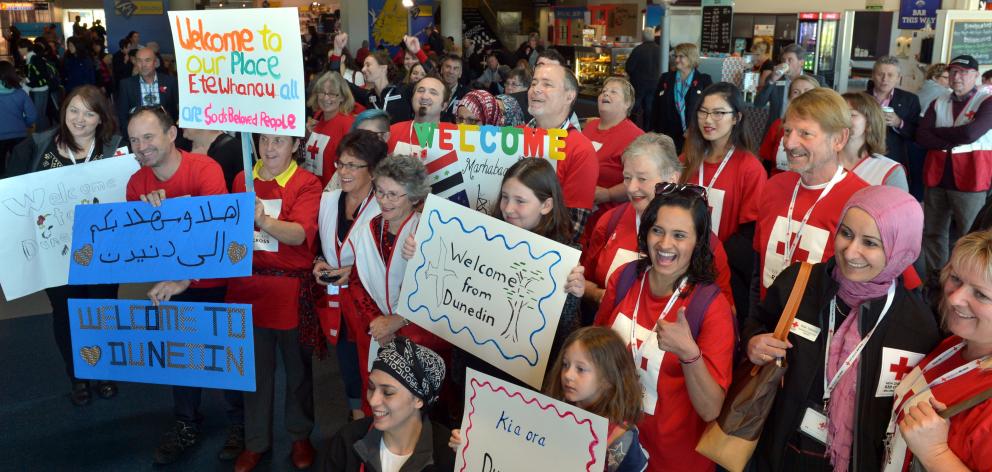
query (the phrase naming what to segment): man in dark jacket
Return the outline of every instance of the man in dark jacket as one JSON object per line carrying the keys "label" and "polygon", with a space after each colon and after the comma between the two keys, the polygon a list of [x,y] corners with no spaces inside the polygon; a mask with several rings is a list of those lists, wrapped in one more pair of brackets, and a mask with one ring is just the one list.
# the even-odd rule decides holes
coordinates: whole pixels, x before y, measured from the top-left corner
{"label": "man in dark jacket", "polygon": [[883,56],[876,61],[873,67],[872,81],[868,85],[868,93],[872,95],[883,109],[886,125],[886,156],[904,165],[907,169],[911,193],[922,196],[922,158],[916,162],[910,161],[908,150],[915,137],[921,111],[918,97],[913,93],[897,88],[901,78],[901,71],[898,58],[890,56]]}
{"label": "man in dark jacket", "polygon": [[158,60],[154,51],[149,48],[142,48],[135,54],[135,63],[138,69],[138,75],[121,80],[116,98],[119,123],[128,123],[130,114],[137,109],[144,106],[162,106],[174,121],[178,121],[178,82],[176,77],[157,72]]}
{"label": "man in dark jacket", "polygon": [[639,117],[638,126],[645,130],[650,129],[650,120],[652,109],[653,96],[652,92],[661,74],[660,67],[660,46],[655,41],[654,36],[655,32],[654,28],[644,28],[643,33],[643,42],[634,48],[626,61],[625,70],[635,91],[635,102],[634,113]]}
{"label": "man in dark jacket", "polygon": [[[794,43],[783,48],[780,54],[780,63],[768,77],[763,87],[756,97],[754,105],[759,108],[769,104],[769,111],[766,123],[762,135],[766,134],[770,126],[776,119],[781,118],[788,106],[787,93],[792,80],[803,74],[803,61],[806,55],[805,49],[801,46]],[[821,85],[827,82],[821,77],[815,77]],[[787,68],[781,66],[786,63]]]}

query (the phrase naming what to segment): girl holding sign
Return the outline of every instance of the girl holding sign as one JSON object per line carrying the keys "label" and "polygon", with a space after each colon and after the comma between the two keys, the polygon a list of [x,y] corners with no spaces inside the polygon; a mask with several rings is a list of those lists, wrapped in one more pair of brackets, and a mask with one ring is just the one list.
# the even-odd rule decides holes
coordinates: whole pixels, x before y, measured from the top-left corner
{"label": "girl holding sign", "polygon": [[667,183],[656,186],[656,195],[642,214],[638,236],[639,249],[645,256],[615,271],[610,277],[596,323],[610,327],[618,333],[632,355],[643,390],[643,418],[638,424],[641,440],[650,457],[647,471],[657,472],[677,470],[712,471],[716,466],[694,450],[708,421],[715,419],[719,413],[731,379],[732,361],[736,333],[730,305],[714,284],[708,204],[703,187]]}
{"label": "girl holding sign", "polygon": [[[253,333],[257,390],[245,393],[245,450],[237,457],[236,470],[251,471],[272,446],[276,359],[279,350],[286,375],[285,416],[286,429],[293,441],[291,459],[296,468],[307,468],[313,463],[314,450],[309,440],[313,425],[312,356],[324,346],[314,311],[313,281],[311,271],[316,250],[317,214],[321,196],[320,182],[314,175],[301,168],[295,158],[300,144],[298,137],[263,134],[258,136],[258,160],[252,170],[256,199],[254,219],[256,226],[252,276],[229,279],[226,301],[253,305]],[[234,192],[246,192],[245,179],[243,171],[235,179]]]}
{"label": "girl holding sign", "polygon": [[349,276],[354,268],[355,256],[350,243],[353,236],[374,217],[379,214],[379,205],[375,198],[371,171],[386,155],[386,144],[373,131],[355,130],[345,136],[338,149],[339,157],[336,163],[341,179],[341,189],[322,193],[318,223],[322,252],[314,266],[313,273],[318,284],[327,286],[327,294],[318,308],[323,333],[336,347],[337,357],[345,386],[352,419],[364,417],[361,407],[362,389],[355,335],[364,328],[355,322],[356,316],[345,316],[346,323],[342,323],[341,289],[348,286]]}
{"label": "girl holding sign", "polygon": [[[610,329],[602,327],[586,327],[573,332],[566,340],[560,354],[551,366],[543,392],[552,398],[577,406],[589,412],[606,418],[609,422],[609,431],[605,472],[642,472],[649,461],[640,444],[636,422],[640,419],[642,391],[632,359],[620,337]],[[461,445],[460,429],[454,429],[448,444],[457,452]]]}

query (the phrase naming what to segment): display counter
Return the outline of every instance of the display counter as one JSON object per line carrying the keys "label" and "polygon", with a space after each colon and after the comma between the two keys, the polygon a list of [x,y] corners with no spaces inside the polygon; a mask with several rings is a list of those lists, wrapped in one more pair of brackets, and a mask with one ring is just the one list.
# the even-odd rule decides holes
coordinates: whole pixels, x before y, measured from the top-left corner
{"label": "display counter", "polygon": [[608,77],[617,76],[621,77],[625,76],[625,64],[633,46],[614,47],[610,46],[577,46],[575,50],[575,71],[579,86],[579,94],[587,96],[598,96],[604,82]]}

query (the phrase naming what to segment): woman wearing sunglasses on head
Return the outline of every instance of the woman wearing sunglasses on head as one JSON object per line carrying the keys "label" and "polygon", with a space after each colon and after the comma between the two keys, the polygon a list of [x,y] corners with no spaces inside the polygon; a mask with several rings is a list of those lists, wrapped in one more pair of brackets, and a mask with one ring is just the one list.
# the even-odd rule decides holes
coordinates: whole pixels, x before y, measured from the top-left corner
{"label": "woman wearing sunglasses on head", "polygon": [[917,295],[904,288],[900,275],[919,255],[923,225],[923,210],[911,195],[889,186],[870,186],[855,192],[844,207],[833,241],[835,254],[824,262],[813,265],[787,341],[776,340],[772,334],[798,277],[799,264],[791,265],[777,277],[742,329],[749,360],[759,366],[784,358],[788,367],[751,462],[759,471],[816,471],[879,470],[884,458],[886,429],[892,409],[894,387],[938,342],[939,336],[934,316]]}
{"label": "woman wearing sunglasses on head", "polygon": [[644,390],[643,404],[644,415],[638,426],[641,432],[642,444],[649,454],[648,470],[655,472],[676,470],[713,471],[716,465],[694,451],[707,422],[719,414],[731,376],[735,334],[733,317],[730,305],[714,284],[713,258],[710,248],[710,219],[703,186],[668,184],[658,184],[656,195],[642,214],[638,236],[639,250],[646,255],[614,272],[609,280],[596,323],[613,328],[630,347]]}

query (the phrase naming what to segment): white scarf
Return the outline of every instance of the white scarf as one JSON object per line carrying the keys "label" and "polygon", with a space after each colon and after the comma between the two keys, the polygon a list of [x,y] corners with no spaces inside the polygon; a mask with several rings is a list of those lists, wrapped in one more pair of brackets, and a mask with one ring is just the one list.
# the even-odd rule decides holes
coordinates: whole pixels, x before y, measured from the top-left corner
{"label": "white scarf", "polygon": [[361,227],[360,232],[356,233],[349,242],[355,255],[355,267],[366,291],[373,299],[383,314],[395,314],[392,308],[397,305],[401,283],[404,277],[405,268],[408,261],[402,257],[402,247],[407,238],[415,232],[420,217],[420,213],[414,212],[399,230],[396,236],[396,241],[388,265],[383,260],[380,254],[379,247],[373,234],[371,221]]}
{"label": "white scarf", "polygon": [[[342,241],[338,242],[338,219],[339,201],[343,194],[341,189],[322,193],[318,217],[318,225],[323,253],[327,263],[333,267],[338,268],[353,265],[355,260],[353,246],[348,242],[360,232],[361,228],[369,226],[369,220],[380,213],[377,200],[371,197],[368,202],[363,202],[359,208],[359,212],[346,236]],[[340,247],[341,251],[339,255],[336,247]]]}

